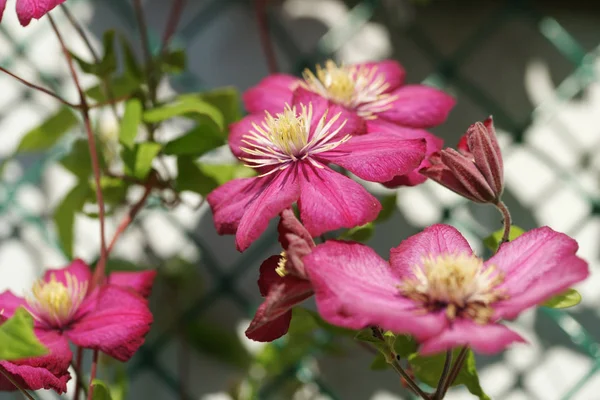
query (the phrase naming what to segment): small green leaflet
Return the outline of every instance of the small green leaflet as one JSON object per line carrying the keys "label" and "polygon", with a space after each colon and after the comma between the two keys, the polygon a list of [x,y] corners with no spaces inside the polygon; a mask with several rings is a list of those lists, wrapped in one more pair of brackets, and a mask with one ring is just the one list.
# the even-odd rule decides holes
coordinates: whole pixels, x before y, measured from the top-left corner
{"label": "small green leaflet", "polygon": [[87,181],[84,180],[79,182],[63,199],[54,211],[53,217],[58,233],[59,241],[64,252],[67,257],[71,258],[73,250],[73,231],[76,212],[81,211],[88,197],[93,196],[93,193]]}
{"label": "small green leaflet", "polygon": [[[503,229],[499,229],[501,230],[496,231],[487,237],[483,241],[484,245],[494,252],[498,251],[499,244],[502,238],[503,234]],[[526,232],[521,228],[517,226],[512,225],[510,229],[509,238],[509,242],[517,238]]]}
{"label": "small green leaflet", "polygon": [[0,360],[13,360],[41,356],[48,354],[48,350],[37,338],[33,330],[33,318],[24,308],[20,307],[15,311],[13,316],[0,325]]}
{"label": "small green leaflet", "polygon": [[188,116],[192,118],[196,115],[206,116],[213,120],[222,131],[224,127],[224,121],[223,116],[217,108],[208,103],[192,97],[190,96],[180,96],[178,101],[146,111],[143,115],[144,121],[150,123],[158,123],[176,117]]}
{"label": "small green leaflet", "polygon": [[122,145],[128,148],[132,148],[134,144],[138,131],[138,126],[140,125],[142,116],[142,105],[139,99],[131,99],[126,103],[124,115],[120,127],[119,140]]}
{"label": "small green leaflet", "polygon": [[17,152],[30,152],[47,150],[59,141],[71,128],[75,126],[78,121],[74,113],[67,107],[62,107],[57,113],[47,119],[35,128],[26,133],[22,139],[17,149]]}
{"label": "small green leaflet", "polygon": [[580,293],[574,289],[569,289],[564,292],[548,300],[542,304],[542,306],[559,309],[573,307],[581,302],[582,298]]}
{"label": "small green leaflet", "polygon": [[98,379],[94,379],[92,389],[93,387],[92,399],[95,400],[112,400],[111,394],[109,389],[105,383]]}
{"label": "small green leaflet", "polygon": [[365,242],[369,240],[372,236],[374,232],[374,223],[370,222],[363,225],[352,228],[347,231],[340,236],[340,239],[357,241],[358,242]]}
{"label": "small green leaflet", "polygon": [[123,148],[122,152],[122,156],[125,166],[125,172],[130,175],[142,180],[145,180],[152,167],[152,163],[155,157],[157,156],[161,149],[161,144],[150,142],[136,143],[132,148]]}

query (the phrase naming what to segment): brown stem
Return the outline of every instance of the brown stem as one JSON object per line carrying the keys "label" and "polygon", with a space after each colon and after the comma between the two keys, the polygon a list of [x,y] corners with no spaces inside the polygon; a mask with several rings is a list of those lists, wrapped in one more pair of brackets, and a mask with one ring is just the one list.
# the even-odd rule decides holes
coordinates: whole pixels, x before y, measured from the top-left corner
{"label": "brown stem", "polygon": [[110,254],[120,235],[124,232],[135,217],[143,207],[147,199],[151,193],[154,186],[152,183],[153,179],[150,179],[146,185],[145,190],[143,195],[137,203],[135,203],[128,213],[123,219],[120,223],[107,249],[107,253]]}
{"label": "brown stem", "polygon": [[63,38],[52,16],[48,13],[48,18],[59,41],[73,79],[79,93],[81,104],[81,112],[88,139],[88,143],[96,189],[96,194],[99,211],[100,239],[101,245],[100,254],[100,258],[95,269],[91,287],[97,285],[104,277],[107,253],[105,237],[105,209],[101,186],[101,174],[95,140],[89,114],[89,109],[85,94],[80,83],[73,61]]}
{"label": "brown stem", "polygon": [[180,20],[182,13],[186,3],[186,0],[173,0],[173,4],[171,8],[168,20],[167,25],[163,34],[160,54],[163,55],[167,50],[171,40],[173,37]]}
{"label": "brown stem", "polygon": [[503,225],[504,229],[502,239],[500,243],[498,248],[504,243],[509,241],[510,230],[512,222],[510,213],[506,205],[501,201],[495,204],[495,205],[502,214],[503,218]]}
{"label": "brown stem", "polygon": [[27,399],[34,400],[34,399],[25,389],[20,386],[19,385],[13,377],[8,372],[4,367],[0,366],[0,375],[4,376],[7,380],[13,384]]}
{"label": "brown stem", "polygon": [[267,7],[269,0],[256,0],[255,8],[261,44],[268,66],[269,72],[273,74],[278,72],[278,67],[275,53],[273,43],[270,36],[268,26],[268,22]]}
{"label": "brown stem", "polygon": [[446,356],[443,368],[442,373],[439,380],[436,391],[433,396],[433,400],[441,400],[443,395],[443,391],[446,384],[448,378],[448,374],[450,371],[450,367],[452,363],[452,350],[448,350],[446,353]]}
{"label": "brown stem", "polygon": [[76,384],[74,393],[73,398],[73,400],[78,400],[79,398],[80,391],[82,386],[82,378],[80,375],[83,352],[83,348],[78,346],[77,350],[75,363],[74,368],[76,376]]}
{"label": "brown stem", "polygon": [[426,400],[430,400],[431,398],[429,394],[423,391],[404,369],[400,365],[395,359],[391,364],[394,369],[406,382],[408,386],[415,394],[419,395],[422,399]]}
{"label": "brown stem", "polygon": [[80,105],[72,103],[64,99],[55,93],[49,90],[37,85],[30,82],[18,76],[4,68],[0,66],[0,71],[4,72],[17,80],[23,84],[33,89],[44,93],[56,99],[62,103],[70,107],[75,108],[80,108]]}
{"label": "brown stem", "polygon": [[92,363],[91,368],[90,379],[89,383],[87,400],[93,400],[93,382],[96,376],[97,371],[98,357],[98,350],[94,350]]}
{"label": "brown stem", "polygon": [[[438,398],[443,399],[446,393],[456,379],[462,368],[467,356],[469,350],[469,346],[464,346],[461,350],[458,355],[456,361],[453,366],[449,375],[449,376],[441,390],[440,397]],[[438,391],[440,390],[438,387]]]}
{"label": "brown stem", "polygon": [[153,69],[154,71],[154,62],[149,41],[147,25],[141,0],[133,0],[133,6],[142,44],[142,50],[146,66],[148,82],[148,86],[150,93],[150,97],[154,103],[156,97],[156,84]]}

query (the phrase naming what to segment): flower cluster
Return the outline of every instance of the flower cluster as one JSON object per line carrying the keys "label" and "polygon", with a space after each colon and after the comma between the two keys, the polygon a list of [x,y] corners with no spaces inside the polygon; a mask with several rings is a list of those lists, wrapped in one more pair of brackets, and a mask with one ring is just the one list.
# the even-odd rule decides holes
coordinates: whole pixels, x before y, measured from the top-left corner
{"label": "flower cluster", "polygon": [[[147,303],[156,273],[155,271],[130,272],[114,272],[107,277],[107,283],[91,288],[92,276],[90,268],[81,260],[77,259],[64,269],[50,270],[33,286],[31,293],[24,298],[19,297],[8,291],[0,293],[0,307],[5,317],[11,317],[19,307],[23,307],[31,313],[35,320],[34,331],[39,340],[49,349],[49,355],[15,361],[0,361],[0,365],[20,387],[33,390],[42,389],[52,389],[60,393],[66,392],[66,384],[71,377],[68,370],[73,358],[69,342],[82,348],[100,351],[120,361],[128,361],[143,343],[145,336],[149,331],[153,318]],[[0,390],[16,390],[15,385],[0,374]]]}
{"label": "flower cluster", "polygon": [[[271,75],[243,95],[245,105],[250,114],[230,127],[229,145],[234,155],[257,172],[257,177],[232,180],[207,196],[219,234],[235,234],[237,249],[243,251],[256,241],[272,219],[279,215],[279,240],[284,252],[267,258],[260,267],[259,288],[264,300],[245,334],[255,341],[271,341],[287,333],[294,306],[315,294],[319,314],[329,323],[356,330],[373,327],[413,336],[418,342],[420,354],[432,354],[464,345],[483,353],[494,353],[524,339],[501,323],[540,303],[588,277],[588,264],[576,255],[578,247],[574,240],[547,227],[534,229],[507,244],[511,218],[501,199],[504,187],[502,156],[491,117],[468,128],[457,149],[442,149],[443,141],[424,129],[443,123],[454,104],[453,98],[439,90],[422,85],[403,85],[405,71],[395,61],[339,66],[330,61],[313,72],[307,70],[301,79],[281,74]],[[505,232],[498,252],[487,261],[476,256],[463,236],[452,226],[436,224],[401,242],[386,261],[364,244],[329,239],[317,246],[313,239],[327,232],[359,226],[374,220],[382,208],[378,200],[347,175],[347,171],[365,180],[392,187],[417,185],[430,178],[473,202],[493,204],[504,213]]]}

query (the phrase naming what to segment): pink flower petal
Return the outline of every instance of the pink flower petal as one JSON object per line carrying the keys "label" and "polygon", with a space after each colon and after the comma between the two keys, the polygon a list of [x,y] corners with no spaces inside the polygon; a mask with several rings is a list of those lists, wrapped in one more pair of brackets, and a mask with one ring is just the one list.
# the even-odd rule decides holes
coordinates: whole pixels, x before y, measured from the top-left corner
{"label": "pink flower petal", "polygon": [[525,233],[513,241],[502,245],[498,253],[487,261],[485,265],[493,265],[505,273],[505,280],[497,289],[505,291],[509,298],[496,303],[494,307],[497,317],[511,319],[516,317],[521,311],[540,303],[565,290],[574,284],[583,280],[589,275],[588,265],[584,260],[576,256],[578,246],[576,241],[566,235],[555,231],[548,227],[541,227]]}
{"label": "pink flower petal", "polygon": [[458,347],[468,345],[476,352],[484,354],[492,354],[500,352],[513,343],[519,342],[523,343],[527,342],[520,335],[501,324],[491,324],[481,325],[477,324],[472,321],[459,319],[454,321],[450,326],[438,335],[430,338],[421,344],[419,352],[424,355],[431,355]]}
{"label": "pink flower petal", "polygon": [[206,198],[211,208],[216,229],[219,234],[235,234],[238,228],[239,223],[244,213],[249,202],[259,194],[267,180],[254,178],[240,178],[228,182],[211,192]]}
{"label": "pink flower petal", "polygon": [[250,113],[261,113],[266,110],[272,113],[280,112],[283,110],[285,103],[291,104],[293,91],[300,80],[296,77],[290,75],[280,74],[274,74],[265,78],[257,85],[247,90],[242,97],[246,110]]}
{"label": "pink flower petal", "polygon": [[375,219],[381,210],[381,205],[377,199],[367,192],[365,188],[351,179],[324,166],[318,168],[311,164],[305,163],[300,165],[300,199],[298,203],[301,219],[307,229],[313,237],[321,235],[325,232],[342,228],[349,228],[362,225]]}
{"label": "pink flower petal", "polygon": [[249,131],[254,130],[253,123],[261,127],[266,115],[263,111],[257,113],[248,115],[239,121],[232,124],[229,126],[230,131],[228,139],[230,149],[236,157],[253,158],[253,156],[240,149],[243,147],[249,147],[247,144],[243,143],[243,136],[249,133]]}
{"label": "pink flower petal", "polygon": [[[264,231],[267,227],[270,220],[277,216],[281,211],[291,206],[299,197],[300,188],[297,178],[297,165],[293,165],[284,170],[276,172],[268,176],[261,178],[252,178],[256,180],[256,187],[254,192],[240,193],[234,194],[240,197],[247,196],[245,205],[243,207],[243,215],[240,221],[236,235],[236,246],[239,251],[243,251],[249,247]],[[238,204],[241,202],[236,200]]]}
{"label": "pink flower petal", "polygon": [[426,128],[439,125],[444,122],[455,103],[455,99],[442,91],[425,85],[406,85],[392,93],[398,97],[391,105],[390,109],[378,114],[378,118],[393,122],[397,124],[409,127],[422,128]]}
{"label": "pink flower petal", "polygon": [[[72,358],[72,354],[66,338],[56,331],[36,329],[35,332],[40,341],[49,349],[50,353],[45,356],[14,361],[0,361],[0,365],[11,374],[11,375],[21,387],[31,390],[48,389],[54,390],[60,394],[67,391],[66,383],[71,379],[68,369]],[[0,391],[13,390],[17,388],[9,381],[0,374]]]}
{"label": "pink flower petal", "polygon": [[311,283],[307,280],[297,278],[293,276],[280,277],[275,270],[278,266],[279,256],[272,256],[265,261],[261,266],[260,271],[259,286],[261,293],[266,299],[259,307],[250,325],[246,331],[246,336],[251,339],[258,341],[271,341],[276,339],[285,334],[289,326],[292,307],[310,297],[313,293]]}
{"label": "pink flower petal", "polygon": [[398,88],[404,83],[405,75],[405,71],[401,64],[396,61],[392,60],[386,60],[378,62],[372,62],[357,64],[358,67],[363,66],[369,68],[373,67],[377,68],[377,72],[375,76],[376,79],[379,75],[383,75],[387,84],[388,84],[387,92],[391,92]]}
{"label": "pink flower petal", "polygon": [[2,19],[3,13],[5,9],[7,1],[8,0],[0,0],[0,22]]}
{"label": "pink flower petal", "polygon": [[425,156],[426,144],[425,139],[412,139],[406,140],[389,133],[372,133],[367,135],[355,136],[333,150],[320,154],[320,158],[338,165],[344,168],[363,179],[374,182],[386,182],[397,176],[412,172],[420,165]]}
{"label": "pink flower petal", "polygon": [[145,335],[149,332],[153,317],[144,298],[128,290],[112,285],[106,285],[97,289],[84,301],[69,328],[65,331],[65,335],[75,344],[84,348],[97,349],[121,361],[128,361],[143,343]]}
{"label": "pink flower petal", "polygon": [[361,329],[368,326],[377,325],[387,330],[414,335],[417,339],[422,340],[437,334],[447,325],[446,317],[441,313],[420,313],[414,302],[401,296],[396,286],[401,281],[394,274],[389,265],[370,248],[361,244],[336,241],[329,241],[316,247],[313,252],[304,258],[304,262],[314,288],[318,310],[322,317],[332,324],[353,329]]}
{"label": "pink flower petal", "polygon": [[90,268],[83,260],[79,259],[75,259],[66,267],[59,269],[50,269],[46,271],[42,279],[47,282],[51,280],[53,276],[58,282],[59,282],[66,286],[67,285],[66,272],[77,279],[79,283],[88,282],[90,281],[92,276]]}
{"label": "pink flower petal", "polygon": [[7,318],[12,317],[15,311],[18,307],[23,306],[27,309],[27,304],[25,299],[17,296],[8,290],[0,293],[0,311],[2,311],[2,315]]}
{"label": "pink flower petal", "polygon": [[402,277],[413,275],[412,271],[414,266],[421,265],[423,257],[432,256],[437,256],[443,254],[458,254],[463,253],[471,255],[473,252],[465,238],[453,226],[442,224],[435,224],[416,234],[402,241],[398,247],[391,249],[390,254],[390,263],[392,268],[397,275]]}
{"label": "pink flower petal", "polygon": [[39,19],[54,8],[66,0],[16,0],[16,8],[18,19],[22,26],[27,26],[32,19]]}
{"label": "pink flower petal", "polygon": [[133,290],[144,298],[148,298],[151,294],[153,283],[157,273],[157,270],[148,270],[144,271],[132,271],[114,272],[109,275],[108,283],[125,288],[128,288]]}
{"label": "pink flower petal", "polygon": [[338,134],[339,138],[348,134],[355,135],[366,133],[366,126],[364,120],[357,115],[353,110],[350,110],[341,105],[336,104],[326,99],[315,93],[300,87],[294,91],[293,104],[299,109],[302,104],[306,106],[312,103],[313,111],[313,117],[311,129],[311,134],[313,133],[318,122],[322,115],[327,111],[327,121],[339,114],[338,120],[332,126],[330,131],[334,131],[339,128],[341,124],[345,123],[343,127]]}
{"label": "pink flower petal", "polygon": [[288,249],[290,242],[288,235],[295,235],[307,243],[310,247],[314,247],[314,243],[310,234],[298,219],[291,208],[289,208],[282,211],[279,226],[278,224],[279,241],[283,249]]}

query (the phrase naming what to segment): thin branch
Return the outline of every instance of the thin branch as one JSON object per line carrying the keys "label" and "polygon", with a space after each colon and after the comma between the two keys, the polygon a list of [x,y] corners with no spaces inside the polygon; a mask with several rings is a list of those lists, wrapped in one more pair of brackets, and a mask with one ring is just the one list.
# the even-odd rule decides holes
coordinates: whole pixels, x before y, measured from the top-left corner
{"label": "thin branch", "polygon": [[426,400],[430,400],[431,398],[428,393],[424,392],[416,383],[410,376],[400,365],[395,359],[391,364],[394,369],[406,382],[408,386],[415,394],[419,395],[422,399]]}
{"label": "thin branch", "polygon": [[167,25],[163,34],[160,54],[163,55],[167,50],[171,40],[173,37],[180,20],[184,8],[187,0],[173,0],[173,4],[171,8],[168,20]]}
{"label": "thin branch", "polygon": [[453,366],[448,378],[445,383],[443,389],[442,387],[440,399],[443,399],[446,393],[456,379],[466,359],[469,350],[469,346],[464,346],[461,350],[458,355],[456,361]]}
{"label": "thin branch", "polygon": [[63,38],[52,16],[48,13],[48,18],[59,41],[73,79],[79,93],[81,104],[81,112],[84,122],[85,129],[87,134],[90,154],[96,188],[96,194],[99,211],[100,239],[101,244],[100,255],[92,282],[92,286],[98,284],[104,277],[107,253],[105,235],[105,209],[101,186],[101,174],[94,134],[89,114],[89,109],[85,94],[80,83],[73,61]]}
{"label": "thin branch", "polygon": [[448,373],[450,372],[450,368],[452,364],[452,350],[448,350],[446,353],[446,356],[443,368],[437,387],[436,391],[433,396],[433,400],[441,400],[443,397],[443,393],[446,382],[448,378]]}
{"label": "thin branch", "polygon": [[4,368],[4,367],[0,366],[0,374],[3,376],[17,388],[26,398],[31,400],[35,400],[27,391],[19,385],[16,381]]}
{"label": "thin branch", "polygon": [[267,7],[269,0],[256,0],[255,7],[256,15],[262,48],[267,62],[268,68],[270,73],[273,74],[278,72],[278,67],[273,44],[269,31],[268,24],[268,20]]}
{"label": "thin branch", "polygon": [[72,365],[75,371],[76,377],[76,384],[74,393],[73,400],[79,400],[80,388],[84,386],[82,381],[82,377],[80,376],[81,366],[83,354],[83,350],[82,346],[77,348],[76,359],[75,364]]}
{"label": "thin branch", "polygon": [[87,400],[93,400],[93,382],[95,379],[97,371],[98,357],[98,350],[94,350],[92,363],[89,383]]}
{"label": "thin branch", "polygon": [[66,100],[55,93],[47,89],[32,83],[18,76],[4,68],[0,66],[0,71],[1,71],[9,75],[28,87],[46,94],[56,99],[62,103],[70,107],[75,108],[80,108],[80,105],[72,103]]}
{"label": "thin branch", "polygon": [[156,98],[156,84],[153,70],[154,64],[148,34],[148,30],[141,0],[133,0],[133,5],[142,44],[142,50],[146,66],[148,81],[148,85],[152,102],[154,102]]}

